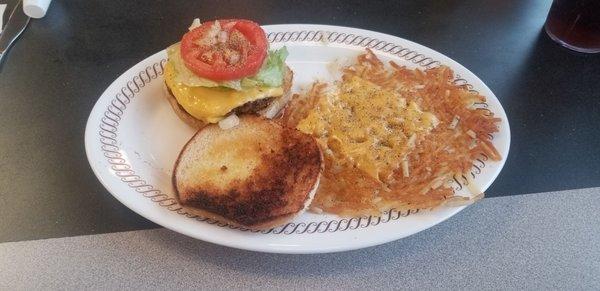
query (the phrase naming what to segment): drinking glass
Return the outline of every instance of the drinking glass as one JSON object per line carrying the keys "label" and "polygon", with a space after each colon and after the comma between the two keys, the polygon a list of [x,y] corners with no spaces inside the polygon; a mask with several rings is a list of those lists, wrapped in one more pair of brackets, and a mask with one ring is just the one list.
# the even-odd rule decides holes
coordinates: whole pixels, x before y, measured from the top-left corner
{"label": "drinking glass", "polygon": [[545,25],[545,29],[547,33],[553,40],[566,47],[573,50],[586,53],[596,53],[600,52],[600,0],[554,0],[547,18]]}

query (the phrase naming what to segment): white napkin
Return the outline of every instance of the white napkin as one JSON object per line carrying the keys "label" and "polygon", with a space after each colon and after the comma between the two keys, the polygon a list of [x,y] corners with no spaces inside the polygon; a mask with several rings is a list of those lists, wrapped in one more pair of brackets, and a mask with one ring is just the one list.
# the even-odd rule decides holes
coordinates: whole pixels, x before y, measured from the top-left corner
{"label": "white napkin", "polygon": [[42,18],[46,13],[51,0],[23,0],[23,7],[24,13],[30,17],[35,18]]}

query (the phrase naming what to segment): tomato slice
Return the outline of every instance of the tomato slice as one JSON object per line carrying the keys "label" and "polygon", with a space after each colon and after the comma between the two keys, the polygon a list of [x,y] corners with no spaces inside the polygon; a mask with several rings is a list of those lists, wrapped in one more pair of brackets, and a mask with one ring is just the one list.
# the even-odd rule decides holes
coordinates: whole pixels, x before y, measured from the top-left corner
{"label": "tomato slice", "polygon": [[268,43],[263,29],[256,23],[248,20],[232,19],[228,20],[220,20],[207,22],[185,34],[181,41],[181,54],[185,64],[192,72],[201,77],[217,81],[232,80],[254,75],[258,72],[266,57]]}

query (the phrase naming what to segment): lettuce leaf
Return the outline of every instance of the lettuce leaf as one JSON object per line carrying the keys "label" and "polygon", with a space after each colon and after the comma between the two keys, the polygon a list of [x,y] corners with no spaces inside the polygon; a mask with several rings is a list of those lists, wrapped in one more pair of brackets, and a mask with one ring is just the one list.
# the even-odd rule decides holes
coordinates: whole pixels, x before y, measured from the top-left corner
{"label": "lettuce leaf", "polygon": [[186,67],[180,53],[180,44],[177,43],[167,48],[168,60],[172,64],[175,71],[175,81],[191,87],[223,87],[233,89],[238,91],[247,88],[259,86],[277,87],[282,86],[285,72],[285,60],[288,54],[286,47],[269,52],[267,57],[260,70],[255,76],[247,77],[239,80],[221,81],[216,81],[200,77],[195,74]]}
{"label": "lettuce leaf", "polygon": [[249,79],[261,85],[272,87],[277,87],[282,86],[286,67],[285,60],[289,54],[285,46],[279,49],[274,51],[270,51],[265,62],[259,71],[255,76],[244,79]]}

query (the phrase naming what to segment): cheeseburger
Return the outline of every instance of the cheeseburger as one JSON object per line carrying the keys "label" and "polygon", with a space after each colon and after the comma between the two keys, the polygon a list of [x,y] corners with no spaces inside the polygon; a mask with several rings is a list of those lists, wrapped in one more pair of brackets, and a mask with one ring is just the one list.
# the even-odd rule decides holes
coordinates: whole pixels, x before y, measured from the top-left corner
{"label": "cheeseburger", "polygon": [[269,50],[267,38],[262,28],[255,22],[239,19],[229,19],[212,21],[201,23],[196,19],[180,42],[167,48],[168,59],[164,68],[164,74],[167,97],[175,112],[181,119],[194,128],[201,128],[210,123],[224,124],[228,121],[237,119],[237,115],[247,113],[262,115],[268,118],[275,116],[287,103],[293,76],[292,71],[284,64],[288,53],[285,47],[275,50]]}

